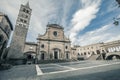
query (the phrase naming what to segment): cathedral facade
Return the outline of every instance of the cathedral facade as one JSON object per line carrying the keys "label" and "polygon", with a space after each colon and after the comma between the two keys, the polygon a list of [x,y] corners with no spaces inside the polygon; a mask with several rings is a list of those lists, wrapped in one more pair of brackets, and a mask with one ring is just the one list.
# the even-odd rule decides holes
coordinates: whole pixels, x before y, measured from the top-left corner
{"label": "cathedral facade", "polygon": [[38,43],[38,59],[41,60],[47,60],[51,59],[49,60],[60,59],[60,60],[67,59],[71,59],[71,53],[70,55],[71,51],[71,46],[70,42],[71,43],[69,39],[67,38],[66,37],[64,33],[64,28],[61,26],[57,24],[48,24],[47,27],[46,31],[44,35],[38,35],[37,41]]}

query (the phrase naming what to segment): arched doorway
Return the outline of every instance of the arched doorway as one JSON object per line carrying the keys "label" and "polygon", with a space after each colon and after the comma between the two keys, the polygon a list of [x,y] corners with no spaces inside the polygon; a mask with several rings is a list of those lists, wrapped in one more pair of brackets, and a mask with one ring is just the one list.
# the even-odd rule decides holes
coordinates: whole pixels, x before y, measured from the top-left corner
{"label": "arched doorway", "polygon": [[44,53],[41,53],[41,60],[44,60],[45,58],[45,57]]}
{"label": "arched doorway", "polygon": [[92,51],[92,55],[95,55],[95,53],[96,52]]}
{"label": "arched doorway", "polygon": [[84,52],[84,55],[86,55],[86,52]]}
{"label": "arched doorway", "polygon": [[95,51],[97,52],[95,53],[100,54],[100,51],[98,50]]}
{"label": "arched doorway", "polygon": [[66,53],[66,59],[69,59],[69,55],[70,54]]}
{"label": "arched doorway", "polygon": [[40,54],[40,60],[45,60],[46,56],[46,51],[41,51]]}
{"label": "arched doorway", "polygon": [[120,56],[118,55],[112,54],[114,55],[110,55],[106,57],[106,60],[111,60],[120,59]]}
{"label": "arched doorway", "polygon": [[27,55],[27,59],[30,59],[28,60],[33,59],[33,56],[29,54]]}
{"label": "arched doorway", "polygon": [[90,55],[90,52],[88,52],[88,55]]}
{"label": "arched doorway", "polygon": [[66,54],[66,59],[70,59],[70,55],[68,54],[71,52],[67,51],[65,52]]}
{"label": "arched doorway", "polygon": [[58,59],[58,51],[54,51],[54,59]]}
{"label": "arched doorway", "polygon": [[59,59],[59,57],[60,49],[56,48],[54,48],[53,51],[54,59]]}
{"label": "arched doorway", "polygon": [[36,55],[36,54],[37,53],[33,52],[29,51],[31,52],[26,52],[25,51],[24,56],[26,60],[26,64],[31,64],[35,63]]}

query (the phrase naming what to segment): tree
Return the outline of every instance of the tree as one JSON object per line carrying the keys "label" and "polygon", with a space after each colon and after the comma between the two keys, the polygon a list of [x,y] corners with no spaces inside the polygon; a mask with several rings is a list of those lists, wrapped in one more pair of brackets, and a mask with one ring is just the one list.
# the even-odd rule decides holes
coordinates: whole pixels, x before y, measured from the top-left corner
{"label": "tree", "polygon": [[114,22],[112,23],[116,26],[120,25],[119,24],[119,18],[113,18]]}
{"label": "tree", "polygon": [[120,0],[116,0],[116,1],[118,4],[120,8]]}
{"label": "tree", "polygon": [[[112,23],[116,26],[120,25],[119,24],[119,22],[120,18],[118,16],[117,18],[113,18],[114,22]],[[118,7],[120,7],[120,0],[116,0],[117,4],[118,2]]]}

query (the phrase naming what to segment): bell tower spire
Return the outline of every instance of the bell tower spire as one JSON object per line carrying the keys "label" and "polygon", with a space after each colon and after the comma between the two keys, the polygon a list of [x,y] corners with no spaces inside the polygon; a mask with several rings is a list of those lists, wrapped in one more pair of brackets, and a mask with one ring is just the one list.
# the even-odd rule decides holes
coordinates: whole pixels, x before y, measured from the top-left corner
{"label": "bell tower spire", "polygon": [[29,4],[29,0],[26,4],[27,5],[25,6],[30,8]]}

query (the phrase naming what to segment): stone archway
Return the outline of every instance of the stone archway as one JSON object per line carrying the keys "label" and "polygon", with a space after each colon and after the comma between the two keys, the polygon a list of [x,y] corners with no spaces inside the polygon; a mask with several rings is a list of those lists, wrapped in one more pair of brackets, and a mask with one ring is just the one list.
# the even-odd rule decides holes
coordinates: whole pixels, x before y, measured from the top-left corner
{"label": "stone archway", "polygon": [[28,51],[30,52],[26,52],[24,53],[24,57],[26,60],[26,64],[31,64],[35,63],[36,56],[36,52],[34,52]]}
{"label": "stone archway", "polygon": [[46,52],[45,51],[41,51],[40,54],[40,58],[41,60],[45,60],[46,56]]}
{"label": "stone archway", "polygon": [[45,58],[45,53],[41,53],[41,60],[44,60]]}
{"label": "stone archway", "polygon": [[70,54],[66,53],[66,59],[69,59],[69,55]]}
{"label": "stone archway", "polygon": [[111,60],[120,59],[120,55],[112,54],[114,55],[110,55],[106,57],[106,60]]}
{"label": "stone archway", "polygon": [[56,48],[54,48],[53,51],[53,55],[54,59],[59,59],[60,49]]}
{"label": "stone archway", "polygon": [[92,51],[92,55],[95,55],[95,53],[96,52]]}
{"label": "stone archway", "polygon": [[96,50],[96,53],[99,54],[100,54],[100,50]]}
{"label": "stone archway", "polygon": [[58,58],[59,52],[58,51],[54,51],[54,59],[60,59]]}
{"label": "stone archway", "polygon": [[71,52],[67,51],[66,52],[66,59],[70,59],[70,55],[68,54]]}

